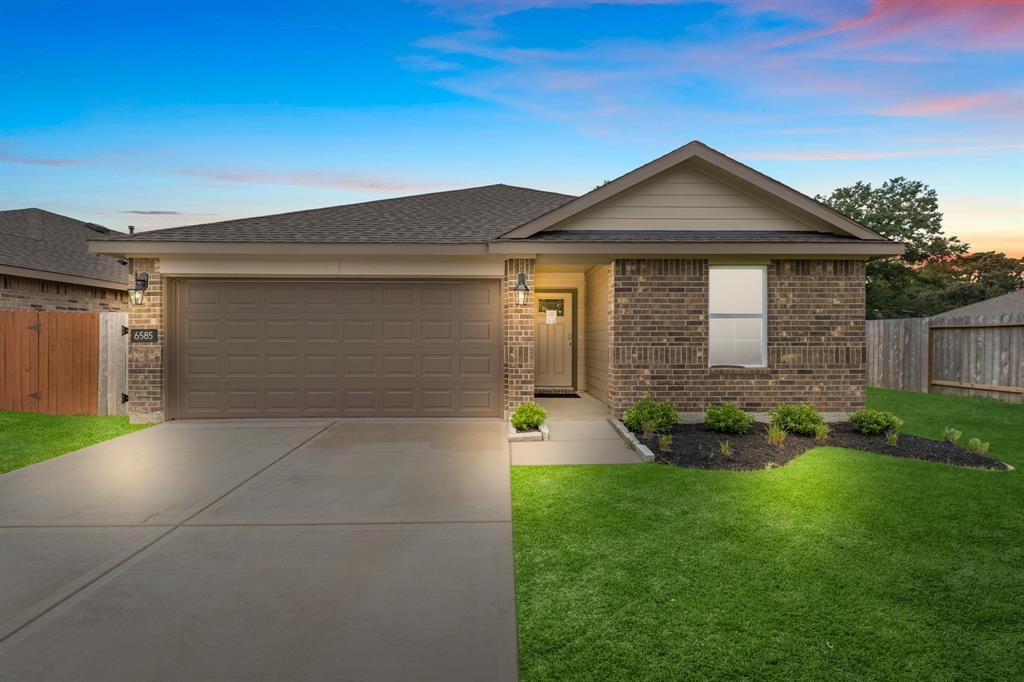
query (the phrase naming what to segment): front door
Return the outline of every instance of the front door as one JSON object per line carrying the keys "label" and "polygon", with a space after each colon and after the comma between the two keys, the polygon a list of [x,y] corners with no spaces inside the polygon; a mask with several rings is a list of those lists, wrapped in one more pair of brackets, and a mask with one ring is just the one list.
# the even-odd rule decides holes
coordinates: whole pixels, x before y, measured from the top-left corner
{"label": "front door", "polygon": [[559,293],[538,291],[536,295],[535,324],[536,353],[535,386],[539,388],[574,388],[574,349],[575,345],[574,330],[575,326],[574,295],[570,292]]}

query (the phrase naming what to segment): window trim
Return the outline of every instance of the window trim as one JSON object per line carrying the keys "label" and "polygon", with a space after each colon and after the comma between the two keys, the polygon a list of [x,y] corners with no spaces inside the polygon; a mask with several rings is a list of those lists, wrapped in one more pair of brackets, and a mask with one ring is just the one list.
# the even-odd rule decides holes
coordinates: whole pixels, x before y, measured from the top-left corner
{"label": "window trim", "polygon": [[[707,338],[708,358],[708,367],[713,369],[744,368],[768,368],[768,351],[767,347],[768,333],[768,285],[767,276],[768,266],[764,264],[752,265],[708,264],[708,334]],[[756,319],[761,318],[762,326],[761,363],[740,365],[726,364],[713,364],[711,356],[711,319]],[[728,269],[732,270],[743,269],[760,269],[762,276],[762,313],[758,314],[746,313],[712,313],[710,305],[711,287],[711,271],[717,269]]]}

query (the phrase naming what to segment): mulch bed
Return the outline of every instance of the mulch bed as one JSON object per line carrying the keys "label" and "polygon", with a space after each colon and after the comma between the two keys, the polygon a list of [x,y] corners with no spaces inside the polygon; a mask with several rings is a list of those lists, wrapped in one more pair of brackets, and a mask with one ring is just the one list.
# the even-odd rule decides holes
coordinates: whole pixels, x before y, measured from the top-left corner
{"label": "mulch bed", "polygon": [[[871,436],[862,434],[851,425],[845,423],[835,424],[827,441],[817,441],[812,437],[789,434],[782,446],[769,445],[766,438],[766,424],[756,422],[746,434],[738,435],[717,432],[701,424],[677,424],[672,431],[672,447],[670,451],[658,450],[658,438],[646,439],[637,433],[637,438],[651,449],[659,462],[680,466],[705,469],[758,470],[785,464],[814,447],[840,447],[899,457],[906,457],[959,466],[1003,470],[1010,468],[1006,464],[985,455],[975,454],[959,445],[901,433],[896,447],[888,446],[884,435]],[[721,454],[720,443],[727,439],[733,448],[730,455]]]}

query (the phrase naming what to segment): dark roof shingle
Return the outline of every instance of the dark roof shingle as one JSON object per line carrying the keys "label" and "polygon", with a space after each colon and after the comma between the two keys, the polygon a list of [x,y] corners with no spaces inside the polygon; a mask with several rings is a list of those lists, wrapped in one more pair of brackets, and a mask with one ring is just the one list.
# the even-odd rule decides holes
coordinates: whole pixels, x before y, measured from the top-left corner
{"label": "dark roof shingle", "polygon": [[113,239],[139,241],[284,243],[441,243],[452,244],[483,243],[493,240],[506,232],[572,200],[573,196],[499,184],[459,190],[447,191],[257,217],[155,230],[134,235],[116,235]]}
{"label": "dark roof shingle", "polygon": [[118,283],[127,283],[129,279],[127,266],[122,264],[114,257],[88,253],[88,240],[120,234],[102,226],[84,222],[37,208],[0,211],[0,265]]}

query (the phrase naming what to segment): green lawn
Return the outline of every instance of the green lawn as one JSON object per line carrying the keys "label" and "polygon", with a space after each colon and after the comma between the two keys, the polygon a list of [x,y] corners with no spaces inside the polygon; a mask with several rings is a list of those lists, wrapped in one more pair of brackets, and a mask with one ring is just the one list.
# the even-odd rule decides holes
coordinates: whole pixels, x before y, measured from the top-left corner
{"label": "green lawn", "polygon": [[1018,467],[1012,472],[982,471],[833,448],[819,448],[776,470],[760,472],[699,471],[654,464],[606,466],[513,468],[512,479],[521,674],[524,680],[675,680],[692,678],[813,679],[1021,679],[1024,620],[1024,407],[995,401],[870,390],[869,404],[905,417],[904,432],[937,438],[946,424],[991,442],[991,455]]}
{"label": "green lawn", "polygon": [[0,411],[0,474],[4,473],[106,440],[145,428],[148,424],[129,424],[127,417],[60,416],[4,411]]}

